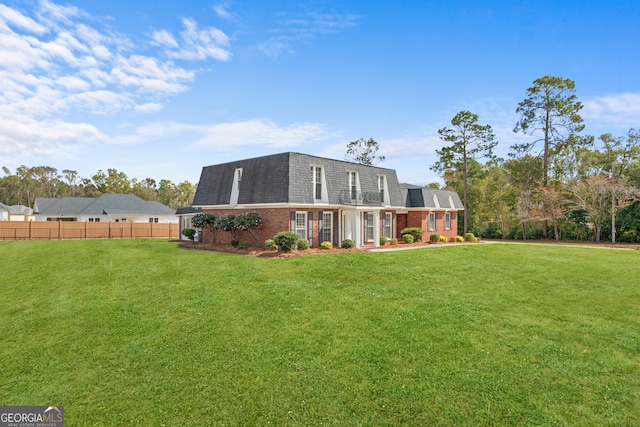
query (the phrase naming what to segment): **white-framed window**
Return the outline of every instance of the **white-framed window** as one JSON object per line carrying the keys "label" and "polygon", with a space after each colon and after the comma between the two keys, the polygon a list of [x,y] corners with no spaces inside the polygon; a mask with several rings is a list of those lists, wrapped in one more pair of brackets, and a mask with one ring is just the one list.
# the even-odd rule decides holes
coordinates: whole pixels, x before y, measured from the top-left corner
{"label": "white-framed window", "polygon": [[364,237],[366,242],[372,242],[374,239],[374,216],[373,212],[365,212],[364,215]]}
{"label": "white-framed window", "polygon": [[390,212],[384,212],[383,217],[382,232],[382,236],[389,239],[392,238],[392,213]]}
{"label": "white-framed window", "polygon": [[446,212],[444,215],[444,229],[447,230],[451,230],[452,228],[451,224],[452,216],[450,212]]}
{"label": "white-framed window", "polygon": [[298,235],[300,239],[307,239],[307,212],[295,212],[295,230],[292,231]]}
{"label": "white-framed window", "polygon": [[384,175],[379,175],[378,178],[378,185],[380,196],[380,202],[383,203],[384,203],[385,199],[384,197],[385,177]]}
{"label": "white-framed window", "polygon": [[357,198],[357,172],[353,171],[349,171],[347,172],[348,176],[348,180],[349,188],[352,200],[356,200]]}
{"label": "white-framed window", "polygon": [[323,212],[322,219],[322,231],[321,242],[327,241],[332,243],[332,236],[333,212]]}
{"label": "white-framed window", "polygon": [[155,217],[157,218],[151,218],[151,216],[149,219],[149,223],[157,223],[159,222],[159,218]]}
{"label": "white-framed window", "polygon": [[428,221],[428,225],[429,231],[433,231],[437,230],[437,213],[435,212],[430,212],[429,214]]}
{"label": "white-framed window", "polygon": [[311,167],[314,198],[316,200],[322,200],[322,168],[319,166],[313,166]]}
{"label": "white-framed window", "polygon": [[240,184],[242,179],[243,169],[241,168],[236,168],[234,174],[234,179],[232,185],[231,193],[230,198],[230,205],[237,205],[238,201]]}

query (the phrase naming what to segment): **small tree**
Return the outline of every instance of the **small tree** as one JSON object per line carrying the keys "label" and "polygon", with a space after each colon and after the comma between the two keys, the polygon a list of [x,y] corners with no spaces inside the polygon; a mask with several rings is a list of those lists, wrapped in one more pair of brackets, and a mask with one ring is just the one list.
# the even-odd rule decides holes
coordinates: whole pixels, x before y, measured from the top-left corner
{"label": "small tree", "polygon": [[363,137],[347,144],[347,151],[345,156],[345,160],[352,161],[365,165],[371,166],[379,163],[385,161],[385,156],[376,156],[376,154],[379,149],[379,143],[372,138],[365,141]]}
{"label": "small tree", "polygon": [[223,215],[215,220],[215,228],[223,231],[230,232],[232,236],[232,240],[237,240],[236,236],[235,215],[231,214]]}
{"label": "small tree", "polygon": [[194,227],[201,230],[206,229],[211,233],[213,243],[215,243],[216,239],[215,233],[216,229],[215,224],[216,218],[214,215],[206,213],[200,213],[193,216],[191,222]]}
{"label": "small tree", "polygon": [[238,230],[247,231],[255,238],[256,246],[260,246],[259,240],[255,231],[256,228],[261,227],[263,223],[261,218],[257,212],[246,212],[236,216],[234,221],[235,223],[235,228]]}

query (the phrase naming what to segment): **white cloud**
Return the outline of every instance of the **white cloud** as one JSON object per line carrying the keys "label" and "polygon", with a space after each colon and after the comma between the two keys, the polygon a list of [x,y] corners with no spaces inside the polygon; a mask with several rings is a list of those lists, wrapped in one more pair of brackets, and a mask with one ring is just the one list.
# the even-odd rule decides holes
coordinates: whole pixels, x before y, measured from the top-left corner
{"label": "white cloud", "polygon": [[583,101],[582,117],[591,124],[596,126],[633,127],[638,127],[640,122],[640,93],[623,93],[613,95],[593,98]]}
{"label": "white cloud", "polygon": [[164,105],[160,103],[157,103],[151,102],[146,104],[138,105],[135,107],[135,111],[141,113],[152,113],[157,112],[163,109]]}
{"label": "white cloud", "polygon": [[201,135],[194,144],[197,146],[215,148],[222,148],[238,146],[266,146],[276,148],[289,148],[315,142],[326,141],[336,136],[338,133],[327,131],[323,125],[315,123],[296,123],[286,126],[279,126],[270,120],[260,119],[254,119],[245,121],[217,124],[198,128]]}
{"label": "white cloud", "polygon": [[219,18],[226,19],[232,19],[236,16],[228,10],[229,6],[226,2],[222,2],[224,3],[219,3],[213,6],[213,9],[216,14]]}
{"label": "white cloud", "polygon": [[93,125],[86,123],[70,123],[59,120],[43,121],[37,121],[27,117],[22,117],[18,119],[0,119],[0,156],[4,159],[21,158],[34,156],[63,157],[71,155],[79,149],[80,143],[91,143],[103,141],[107,138]]}
{"label": "white cloud", "polygon": [[199,28],[195,20],[185,17],[182,21],[184,29],[180,34],[180,42],[178,42],[174,36],[166,30],[154,32],[152,36],[154,44],[158,45],[164,48],[167,56],[174,59],[193,60],[205,60],[210,58],[221,61],[227,61],[231,59],[231,54],[228,48],[230,44],[228,36],[220,30],[214,27]]}
{"label": "white cloud", "polygon": [[0,28],[3,32],[8,30],[10,25],[12,25],[32,33],[39,34],[43,34],[47,32],[46,27],[38,23],[32,19],[23,15],[19,12],[4,5],[0,4]]}

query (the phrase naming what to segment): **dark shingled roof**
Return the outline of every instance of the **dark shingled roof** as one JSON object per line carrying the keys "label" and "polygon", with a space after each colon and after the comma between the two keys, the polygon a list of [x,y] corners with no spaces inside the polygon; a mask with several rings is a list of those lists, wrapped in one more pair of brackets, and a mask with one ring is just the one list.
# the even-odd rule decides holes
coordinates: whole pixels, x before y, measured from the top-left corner
{"label": "dark shingled roof", "polygon": [[452,191],[435,189],[407,184],[402,183],[400,187],[405,203],[406,207],[426,208],[437,209],[445,209],[464,210],[464,207],[457,193]]}
{"label": "dark shingled roof", "polygon": [[404,200],[401,194],[395,170],[291,152],[278,154],[203,167],[198,187],[193,202],[194,206],[228,205],[230,202],[235,170],[239,168],[243,170],[239,188],[238,204],[264,204],[269,203],[314,204],[313,187],[310,180],[310,166],[322,166],[326,177],[329,204],[339,204],[340,192],[348,190],[348,179],[347,172],[354,171],[358,173],[361,192],[379,193],[377,176],[382,175],[386,177],[391,206],[404,206]]}
{"label": "dark shingled roof", "polygon": [[174,215],[175,211],[156,201],[146,201],[132,194],[104,194],[96,198],[67,197],[63,198],[36,198],[34,205],[34,213],[42,215],[91,215],[114,214],[162,215]]}

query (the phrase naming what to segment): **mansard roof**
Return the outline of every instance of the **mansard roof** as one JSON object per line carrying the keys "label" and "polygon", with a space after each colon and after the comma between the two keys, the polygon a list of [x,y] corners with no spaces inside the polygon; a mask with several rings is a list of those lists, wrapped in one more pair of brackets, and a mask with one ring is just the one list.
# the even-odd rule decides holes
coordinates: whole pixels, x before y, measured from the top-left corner
{"label": "mansard roof", "polygon": [[329,204],[339,204],[340,193],[348,190],[348,172],[357,172],[360,184],[360,191],[364,193],[379,193],[378,176],[385,176],[389,190],[390,204],[394,206],[402,206],[403,202],[399,189],[396,171],[391,169],[365,165],[292,152],[278,154],[203,167],[193,206],[226,205],[230,203],[235,169],[242,168],[242,174],[238,196],[238,204],[275,204],[279,203],[298,204],[314,204],[314,196],[311,181],[311,167],[319,166],[324,169],[327,187]]}
{"label": "mansard roof", "polygon": [[34,213],[41,215],[100,215],[107,214],[118,215],[125,214],[148,215],[174,215],[175,211],[156,201],[146,201],[132,194],[104,194],[96,198],[71,197],[57,198],[36,198],[34,206]]}

